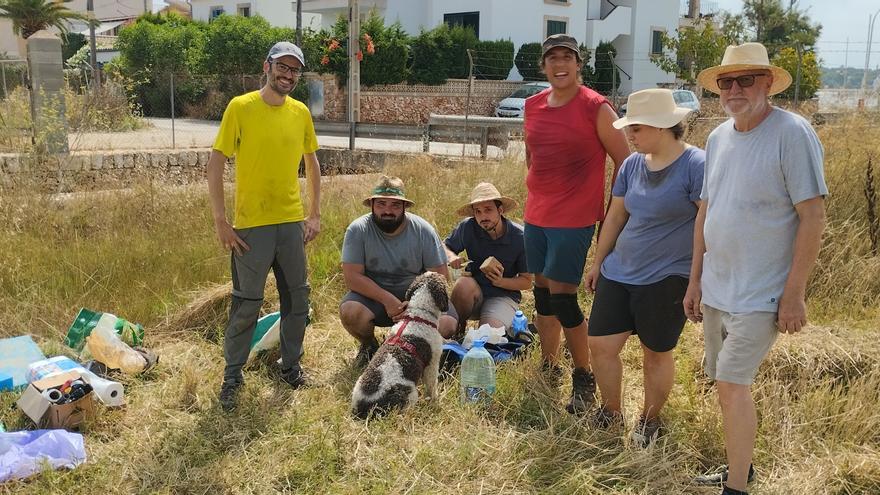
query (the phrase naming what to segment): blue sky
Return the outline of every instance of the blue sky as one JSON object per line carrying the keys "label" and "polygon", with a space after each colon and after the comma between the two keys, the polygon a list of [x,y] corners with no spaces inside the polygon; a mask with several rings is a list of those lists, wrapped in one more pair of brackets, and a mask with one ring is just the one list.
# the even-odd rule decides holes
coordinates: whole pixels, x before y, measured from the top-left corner
{"label": "blue sky", "polygon": [[[864,66],[868,33],[868,17],[880,9],[880,0],[799,0],[797,4],[801,10],[806,10],[814,22],[818,21],[823,26],[817,49],[825,67],[841,67],[846,60],[848,66],[860,68]],[[704,13],[716,8],[738,13],[742,8],[742,0],[702,0],[701,9]],[[875,25],[870,66],[875,69],[880,63],[880,16],[878,16]],[[847,37],[849,41],[849,52],[847,56]],[[787,0],[783,0],[783,4],[787,4]]]}

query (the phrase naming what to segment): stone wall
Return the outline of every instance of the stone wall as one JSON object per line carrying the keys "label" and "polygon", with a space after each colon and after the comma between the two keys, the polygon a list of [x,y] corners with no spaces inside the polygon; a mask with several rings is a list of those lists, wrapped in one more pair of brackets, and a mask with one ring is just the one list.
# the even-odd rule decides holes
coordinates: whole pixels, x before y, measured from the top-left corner
{"label": "stone wall", "polygon": [[[400,84],[365,87],[361,89],[361,112],[360,121],[367,123],[392,123],[417,125],[426,123],[430,113],[464,115],[467,108],[468,80],[449,80],[446,84],[437,86]],[[475,80],[472,89],[469,111],[471,115],[491,116],[498,101],[506,97],[522,84],[522,82]],[[334,121],[347,121],[347,95],[346,88],[340,86],[333,74],[311,75],[324,83],[324,119]]]}
{"label": "stone wall", "polygon": [[[0,154],[0,187],[14,187],[20,184],[49,192],[67,192],[128,187],[145,180],[155,180],[162,183],[181,184],[206,181],[206,168],[211,150],[205,148],[185,150],[146,150],[134,152],[112,152],[102,151],[76,152],[66,155],[37,156],[13,154]],[[389,161],[426,156],[403,153],[357,150],[353,153],[343,149],[322,148],[316,152],[324,175],[371,172],[381,170]],[[225,172],[227,181],[234,178],[234,161],[229,161]],[[451,159],[431,156],[434,163],[445,164]]]}

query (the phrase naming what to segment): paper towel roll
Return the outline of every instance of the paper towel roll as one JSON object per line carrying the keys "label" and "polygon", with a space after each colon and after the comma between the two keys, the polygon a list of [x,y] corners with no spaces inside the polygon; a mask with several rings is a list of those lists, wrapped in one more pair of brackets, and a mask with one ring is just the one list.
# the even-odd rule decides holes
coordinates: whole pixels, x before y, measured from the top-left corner
{"label": "paper towel roll", "polygon": [[101,378],[94,374],[89,372],[82,373],[84,381],[91,385],[95,393],[104,405],[111,407],[120,406],[124,405],[124,388],[120,383]]}

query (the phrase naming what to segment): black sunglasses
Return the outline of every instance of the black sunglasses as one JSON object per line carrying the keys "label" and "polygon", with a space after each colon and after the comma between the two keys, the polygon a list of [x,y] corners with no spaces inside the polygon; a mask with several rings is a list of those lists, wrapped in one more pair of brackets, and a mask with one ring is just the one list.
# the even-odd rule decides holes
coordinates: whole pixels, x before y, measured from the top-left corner
{"label": "black sunglasses", "polygon": [[745,88],[753,86],[757,77],[765,76],[768,74],[751,74],[735,77],[730,77],[718,78],[716,82],[721,90],[728,90],[732,87],[734,80],[738,84],[740,88]]}
{"label": "black sunglasses", "polygon": [[293,67],[277,61],[275,61],[274,64],[277,70],[283,74],[302,75],[302,67]]}

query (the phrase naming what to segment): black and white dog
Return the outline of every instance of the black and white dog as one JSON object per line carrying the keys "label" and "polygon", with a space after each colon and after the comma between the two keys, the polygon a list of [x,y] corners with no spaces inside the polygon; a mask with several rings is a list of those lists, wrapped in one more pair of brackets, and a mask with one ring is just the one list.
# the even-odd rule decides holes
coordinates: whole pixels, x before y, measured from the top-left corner
{"label": "black and white dog", "polygon": [[372,412],[381,415],[395,408],[405,409],[415,404],[418,398],[417,385],[420,379],[424,384],[427,396],[436,400],[440,357],[444,341],[437,328],[439,317],[449,308],[446,280],[441,274],[426,272],[416,278],[408,289],[406,295],[408,302],[406,314],[392,329],[392,334],[376,353],[355,384],[352,394],[352,412],[357,418],[364,419]]}

